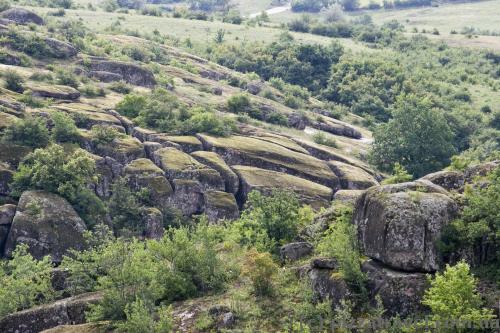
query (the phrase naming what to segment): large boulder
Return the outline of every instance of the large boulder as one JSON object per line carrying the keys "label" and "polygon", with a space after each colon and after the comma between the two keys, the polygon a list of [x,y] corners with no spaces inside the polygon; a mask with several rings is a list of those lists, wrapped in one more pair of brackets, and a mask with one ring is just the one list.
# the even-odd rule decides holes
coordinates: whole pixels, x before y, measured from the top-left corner
{"label": "large boulder", "polygon": [[283,262],[288,261],[295,261],[309,255],[313,252],[313,246],[308,242],[293,242],[282,246],[280,249],[280,258]]}
{"label": "large boulder", "polygon": [[217,171],[221,176],[224,180],[225,184],[225,191],[234,194],[238,192],[239,184],[239,179],[238,177],[219,155],[213,152],[203,151],[196,151],[191,154],[195,159],[204,164]]}
{"label": "large boulder", "polygon": [[336,261],[337,260],[321,258],[320,260],[316,259],[313,259],[305,274],[310,281],[313,292],[313,297],[318,301],[330,301],[332,308],[336,308],[340,305],[342,300],[347,299],[352,295],[346,282],[338,272],[338,265]]}
{"label": "large boulder", "polygon": [[89,305],[99,302],[102,298],[102,294],[98,292],[82,294],[77,296],[56,301],[56,302],[39,306],[11,314],[6,316],[0,320],[0,332],[5,333],[36,333],[65,324],[80,324],[85,323],[85,311],[89,310]]}
{"label": "large boulder", "polygon": [[0,206],[0,253],[2,253],[11,225],[13,219],[16,211],[16,206],[11,204],[8,204]]}
{"label": "large boulder", "polygon": [[122,175],[123,169],[123,165],[114,159],[108,156],[102,157],[96,155],[92,155],[92,157],[96,163],[96,172],[98,177],[98,181],[94,184],[91,184],[92,188],[99,197],[104,198],[109,198],[111,195],[111,186],[114,180]]}
{"label": "large boulder", "polygon": [[174,193],[170,201],[174,207],[182,212],[186,216],[190,216],[194,214],[199,214],[203,212],[204,204],[205,206],[203,191],[201,184],[197,181],[186,179],[174,179],[173,182],[174,189]]}
{"label": "large boulder", "polygon": [[425,311],[421,301],[425,291],[428,287],[427,275],[423,273],[410,273],[393,270],[378,263],[373,260],[368,260],[362,264],[362,269],[366,274],[368,282],[368,290],[370,294],[370,299],[374,300],[377,295],[379,295],[385,310],[385,316],[390,317],[397,315],[404,317],[421,313]]}
{"label": "large boulder", "polygon": [[44,25],[44,20],[40,16],[33,12],[29,10],[22,8],[10,8],[0,13],[0,17],[14,22],[18,24],[24,24],[33,23],[39,25]]}
{"label": "large boulder", "polygon": [[104,144],[97,144],[94,149],[95,153],[100,156],[109,156],[117,161],[122,164],[126,164],[132,161],[145,156],[145,152],[144,148],[142,144],[138,139],[128,136],[115,138],[112,142]]}
{"label": "large boulder", "polygon": [[335,193],[333,197],[333,201],[337,203],[341,203],[347,205],[354,205],[358,199],[365,191],[366,190],[340,190],[336,192]]}
{"label": "large boulder", "polygon": [[212,189],[215,190],[223,190],[225,186],[222,178],[218,172],[199,162],[191,156],[181,151],[174,148],[169,147],[160,149],[154,152],[153,157],[155,164],[159,166],[165,173],[169,180],[180,179],[197,180],[201,185],[204,190]]}
{"label": "large boulder", "polygon": [[393,268],[406,271],[433,272],[440,268],[442,263],[436,244],[440,237],[443,227],[456,217],[458,212],[458,205],[449,197],[444,189],[425,181],[416,181],[402,184],[378,186],[368,189],[358,200],[355,207],[353,219],[358,228],[358,234],[361,248],[367,256],[380,261]]}
{"label": "large boulder", "polygon": [[27,85],[27,88],[31,90],[34,96],[44,97],[56,99],[74,100],[80,98],[80,92],[74,88],[69,86],[59,85],[47,85],[38,83],[35,85],[33,84]]}
{"label": "large boulder", "polygon": [[457,190],[461,189],[464,185],[465,181],[465,174],[459,171],[444,170],[440,171],[426,175],[421,179],[427,180],[433,183],[442,187],[447,190]]}
{"label": "large boulder", "polygon": [[225,161],[228,165],[239,165],[248,166],[271,170],[285,173],[306,179],[329,187],[333,189],[338,189],[338,179],[325,162],[311,156],[288,149],[280,145],[270,142],[251,137],[235,136],[224,138],[217,138],[205,135],[199,135],[205,149],[211,151],[218,153]]}
{"label": "large boulder", "polygon": [[249,193],[254,190],[259,191],[264,194],[269,195],[273,190],[278,189],[294,192],[302,203],[309,204],[315,208],[326,207],[330,204],[333,192],[332,189],[305,179],[279,172],[247,166],[236,165],[232,168],[238,175],[240,179],[240,189],[238,193],[238,200],[242,203],[246,202]]}
{"label": "large boulder", "polygon": [[219,191],[209,190],[204,193],[204,212],[210,222],[216,222],[222,219],[229,220],[236,220],[239,216],[239,211],[237,203],[233,194],[225,192]]}
{"label": "large boulder", "polygon": [[56,58],[59,58],[64,59],[73,57],[77,55],[78,51],[75,46],[74,46],[70,43],[52,38],[45,38],[44,41],[50,51],[51,55]]}
{"label": "large boulder", "polygon": [[163,134],[156,134],[154,135],[150,135],[148,139],[150,141],[162,143],[172,143],[175,145],[165,144],[163,145],[168,146],[176,146],[180,148],[184,152],[189,153],[197,151],[204,149],[203,148],[202,144],[198,138],[194,136],[175,136]]}
{"label": "large boulder", "polygon": [[21,195],[15,215],[7,239],[4,252],[7,257],[10,257],[15,248],[19,244],[27,244],[29,247],[29,251],[35,258],[40,259],[49,254],[54,262],[60,262],[64,254],[70,249],[82,250],[85,244],[83,235],[86,229],[86,225],[73,208],[64,198],[52,193],[41,191],[26,191]]}
{"label": "large boulder", "polygon": [[332,134],[337,135],[344,136],[356,139],[360,139],[362,136],[361,132],[354,128],[348,124],[341,121],[337,120],[327,117],[321,117],[321,121],[316,121],[311,124],[312,127]]}
{"label": "large boulder", "polygon": [[150,70],[135,64],[126,62],[112,60],[108,60],[94,59],[90,64],[90,70],[93,71],[107,72],[115,74],[120,75],[122,80],[126,81],[128,83],[135,85],[148,87],[152,87],[156,85],[156,81],[153,74]]}
{"label": "large boulder", "polygon": [[0,162],[0,196],[5,196],[10,194],[10,188],[9,184],[12,182],[14,173],[8,165]]}
{"label": "large boulder", "polygon": [[328,164],[340,181],[340,185],[342,189],[358,190],[362,190],[374,186],[379,185],[375,178],[368,173],[362,169],[352,165],[338,161],[329,161]]}
{"label": "large boulder", "polygon": [[164,234],[164,230],[163,215],[159,209],[155,208],[147,208],[142,212],[142,217],[144,224],[144,237],[151,239],[160,239]]}

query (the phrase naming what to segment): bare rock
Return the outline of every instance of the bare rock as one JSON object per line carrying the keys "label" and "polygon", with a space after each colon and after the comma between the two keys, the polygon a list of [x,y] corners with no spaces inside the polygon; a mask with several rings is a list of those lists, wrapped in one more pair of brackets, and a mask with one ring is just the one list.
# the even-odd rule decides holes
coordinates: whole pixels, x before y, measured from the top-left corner
{"label": "bare rock", "polygon": [[219,191],[209,190],[204,193],[204,211],[207,217],[210,222],[216,222],[223,219],[226,220],[236,220],[239,216],[239,211],[237,203],[235,198],[233,194],[225,192]]}
{"label": "bare rock", "polygon": [[461,189],[464,185],[465,181],[465,176],[462,172],[456,171],[448,171],[444,170],[429,174],[423,177],[422,178],[442,187],[447,190],[457,190]]}
{"label": "bare rock", "polygon": [[286,261],[295,261],[300,259],[311,254],[313,250],[313,246],[307,242],[294,242],[282,246],[280,249],[280,258],[283,262]]}
{"label": "bare rock", "polygon": [[135,64],[126,62],[111,60],[94,59],[91,63],[90,66],[91,71],[95,71],[112,73],[120,76],[128,83],[135,85],[147,87],[153,87],[157,84],[153,74],[150,70]]}
{"label": "bare rock", "polygon": [[22,8],[10,8],[0,13],[0,16],[5,19],[12,21],[18,24],[23,24],[33,23],[39,25],[44,25],[44,20],[40,16],[33,12],[29,10]]}

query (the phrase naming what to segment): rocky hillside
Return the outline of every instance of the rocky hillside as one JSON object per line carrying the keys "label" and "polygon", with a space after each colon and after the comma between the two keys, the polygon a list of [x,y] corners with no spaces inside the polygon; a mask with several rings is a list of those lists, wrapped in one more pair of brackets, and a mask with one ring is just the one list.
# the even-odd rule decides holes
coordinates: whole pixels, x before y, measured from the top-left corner
{"label": "rocky hillside", "polygon": [[[112,260],[100,262],[96,253],[112,252],[114,242],[89,245],[89,233],[96,233],[101,225],[106,225],[118,240],[137,238],[146,243],[123,242],[138,262],[151,269],[151,281],[129,279],[122,287],[125,294],[143,282],[151,293],[164,292],[161,296],[151,296],[153,307],[171,304],[172,330],[184,332],[240,331],[246,326],[264,332],[299,328],[284,326],[285,316],[308,303],[309,314],[327,314],[350,306],[360,317],[381,306],[385,317],[406,317],[430,311],[423,300],[430,283],[428,276],[464,259],[476,268],[497,255],[496,242],[480,249],[473,246],[444,255],[439,245],[446,228],[461,216],[470,188],[488,188],[486,177],[498,170],[498,161],[469,166],[462,171],[441,171],[413,181],[388,184],[382,182],[388,177],[369,164],[367,157],[372,139],[370,131],[360,126],[360,116],[348,113],[339,121],[329,104],[303,93],[297,86],[263,81],[258,76],[234,71],[156,40],[120,35],[97,35],[87,48],[71,42],[71,36],[81,33],[76,26],[51,27],[36,13],[16,7],[0,12],[0,67],[3,83],[0,95],[0,242],[0,254],[5,262],[17,262],[20,247],[35,260],[49,264],[51,298],[38,291],[41,301],[34,300],[0,313],[0,332],[80,332],[129,331],[115,322],[133,317],[132,301],[140,299],[137,295],[113,315],[107,314],[92,320],[84,311],[109,306],[114,284]],[[267,267],[273,276],[275,264],[263,252],[282,266],[281,278],[272,283],[283,288],[274,295],[283,305],[260,299],[252,272]],[[161,247],[179,237],[171,227],[193,227],[195,236],[186,236],[185,243],[198,242],[190,248],[198,259],[207,257],[234,267],[221,270],[211,260],[201,264],[181,251],[171,253]],[[187,275],[177,280],[159,269],[176,265],[176,256],[189,267],[173,269]],[[268,221],[269,240],[257,232],[249,221]],[[163,288],[193,278],[193,285],[183,285],[170,294]],[[346,270],[348,254],[357,255],[355,273]],[[483,294],[497,295],[497,289],[485,283]],[[269,214],[255,203],[278,210],[276,215]],[[151,321],[160,321],[160,310],[152,310]],[[155,253],[169,262],[157,267]],[[80,270],[74,268],[78,260],[89,266]],[[261,313],[276,305],[276,311],[267,315]],[[256,291],[245,294],[250,285],[252,280]],[[327,304],[328,310],[318,310],[317,304]],[[279,226],[279,222],[290,214],[294,216]],[[355,236],[344,244],[341,236]],[[131,266],[122,266],[123,271],[134,272]],[[230,285],[219,289],[215,281]],[[145,49],[150,59],[140,59]],[[343,244],[343,251],[330,244]]]}

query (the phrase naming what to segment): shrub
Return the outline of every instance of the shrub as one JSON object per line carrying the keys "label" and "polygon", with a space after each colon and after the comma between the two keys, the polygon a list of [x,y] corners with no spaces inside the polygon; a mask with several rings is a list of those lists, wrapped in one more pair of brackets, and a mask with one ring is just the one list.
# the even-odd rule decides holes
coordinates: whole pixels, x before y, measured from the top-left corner
{"label": "shrub", "polygon": [[25,145],[35,148],[44,147],[49,143],[50,136],[44,119],[38,117],[28,116],[26,118],[17,120],[6,129],[3,138],[3,140],[18,144]]}
{"label": "shrub", "polygon": [[106,96],[106,92],[103,87],[94,85],[95,84],[87,84],[85,85],[79,89],[81,93],[87,97],[102,97]]}
{"label": "shrub", "polygon": [[[447,265],[445,270],[441,273],[437,272],[434,278],[429,277],[430,287],[425,293],[422,303],[431,309],[431,321],[451,320],[468,321],[491,320],[495,317],[492,309],[482,308],[482,300],[476,289],[477,281],[470,272],[469,264],[460,261],[457,265],[453,266]],[[451,328],[449,332],[454,331]]]}
{"label": "shrub", "polygon": [[124,94],[128,94],[132,91],[132,87],[129,85],[124,81],[117,81],[112,83],[111,83],[108,88],[113,91],[119,93]]}
{"label": "shrub", "polygon": [[13,91],[22,93],[24,89],[23,85],[24,81],[23,77],[13,70],[7,70],[7,71],[3,73],[3,75],[5,82],[5,88]]}
{"label": "shrub", "polygon": [[55,112],[51,114],[51,118],[53,123],[52,134],[53,139],[57,142],[70,142],[75,141],[78,137],[79,133],[74,120],[67,114],[63,112]]}
{"label": "shrub", "polygon": [[58,194],[67,199],[84,220],[89,224],[97,222],[104,210],[103,204],[100,200],[88,187],[96,181],[95,160],[84,150],[78,149],[73,152],[68,154],[61,146],[54,144],[44,149],[37,149],[32,153],[28,155],[20,165],[14,176],[12,187],[14,195],[19,195],[24,191],[29,189],[42,190]]}
{"label": "shrub", "polygon": [[131,118],[136,118],[139,114],[146,106],[148,102],[145,96],[133,94],[127,94],[116,106],[116,110],[122,115]]}
{"label": "shrub", "polygon": [[230,112],[238,114],[239,113],[244,113],[248,111],[251,107],[251,103],[249,97],[245,94],[237,94],[230,97],[227,102],[227,105]]}
{"label": "shrub", "polygon": [[122,178],[120,178],[114,182],[111,189],[112,195],[110,198],[108,206],[110,215],[112,218],[113,228],[116,232],[121,231],[130,232],[136,235],[142,235],[144,228],[141,217],[142,210],[143,208],[137,198],[128,186],[126,180]]}
{"label": "shrub", "polygon": [[65,69],[61,68],[57,68],[55,74],[56,80],[58,84],[70,86],[74,88],[78,88],[79,84],[79,82],[78,78],[76,74],[70,70]]}
{"label": "shrub", "polygon": [[35,96],[31,90],[25,90],[22,95],[18,99],[20,102],[24,103],[28,106],[32,107],[33,108],[39,108],[47,106],[50,102],[39,97]]}
{"label": "shrub", "polygon": [[394,164],[393,171],[393,175],[388,178],[383,180],[381,184],[394,184],[406,182],[410,181],[414,178],[406,171],[406,169],[397,162]]}
{"label": "shrub", "polygon": [[206,133],[218,136],[229,136],[235,129],[235,125],[234,121],[230,118],[216,115],[214,112],[201,109],[197,109],[191,117],[183,122],[182,127],[182,133],[187,134]]}
{"label": "shrub", "polygon": [[271,255],[268,252],[260,253],[254,250],[250,250],[246,255],[243,273],[250,278],[255,294],[259,296],[271,296],[274,290],[273,279],[278,271],[278,266],[274,263]]}
{"label": "shrub", "polygon": [[103,144],[102,145],[108,144],[112,142],[117,138],[121,137],[123,135],[117,129],[111,126],[101,125],[95,125],[91,127],[92,142],[97,145]]}
{"label": "shrub", "polygon": [[0,318],[14,312],[28,308],[38,304],[52,300],[55,296],[55,292],[52,287],[51,280],[52,264],[49,256],[41,260],[34,259],[28,252],[28,245],[23,244],[17,246],[12,255],[12,259],[7,261],[0,262],[0,299],[3,299],[0,303]]}
{"label": "shrub", "polygon": [[328,137],[322,132],[316,132],[313,136],[313,141],[318,144],[325,145],[331,147],[337,147],[337,145],[336,141],[332,138]]}

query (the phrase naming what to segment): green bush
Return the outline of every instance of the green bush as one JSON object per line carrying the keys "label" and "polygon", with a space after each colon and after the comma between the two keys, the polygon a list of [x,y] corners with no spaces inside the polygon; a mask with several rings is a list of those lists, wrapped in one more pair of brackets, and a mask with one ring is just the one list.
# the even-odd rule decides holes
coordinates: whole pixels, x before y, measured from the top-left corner
{"label": "green bush", "polygon": [[108,144],[112,142],[116,139],[123,136],[123,134],[121,133],[115,128],[111,126],[101,125],[94,125],[91,129],[92,142],[97,145],[104,145]]}
{"label": "green bush", "polygon": [[246,255],[243,274],[248,276],[251,280],[254,292],[258,296],[272,296],[274,292],[274,285],[273,280],[278,271],[278,266],[274,263],[271,255],[268,252],[260,253],[254,250],[250,250]]}
{"label": "green bush", "polygon": [[394,165],[393,171],[392,175],[388,178],[383,180],[381,184],[395,184],[399,183],[408,182],[412,180],[413,178],[406,170],[406,169],[397,162]]}
{"label": "green bush", "polygon": [[55,72],[55,74],[56,80],[58,84],[70,86],[74,88],[78,88],[79,84],[79,80],[76,74],[70,70],[65,69],[61,68],[57,68]]}
{"label": "green bush", "polygon": [[96,173],[95,160],[84,150],[78,149],[73,152],[68,154],[62,147],[56,144],[53,144],[44,149],[37,149],[32,153],[28,155],[18,168],[12,183],[13,195],[19,196],[23,191],[31,189],[42,190],[58,194],[65,198],[73,205],[75,209],[88,224],[97,223],[104,212],[104,206],[100,199],[89,189],[89,185],[96,183]]}
{"label": "green bush", "polygon": [[51,118],[53,123],[52,134],[54,141],[59,142],[75,142],[78,138],[79,134],[78,129],[75,124],[75,121],[67,114],[63,112],[55,112],[51,114]]}
{"label": "green bush", "polygon": [[108,205],[109,213],[112,218],[113,229],[117,232],[125,233],[130,233],[134,235],[142,235],[145,226],[143,225],[141,216],[143,208],[136,196],[129,187],[125,179],[120,178],[113,183],[111,188],[112,196],[110,197]]}
{"label": "green bush", "polygon": [[122,115],[131,118],[135,118],[139,116],[140,111],[144,109],[147,105],[148,101],[145,96],[141,95],[131,94],[127,94],[116,106],[116,110]]}
{"label": "green bush", "polygon": [[46,121],[39,117],[27,116],[26,118],[17,120],[6,129],[3,138],[3,140],[14,143],[28,146],[36,148],[47,146],[50,138],[46,123]]}
{"label": "green bush", "polygon": [[2,75],[5,81],[5,88],[13,91],[22,93],[24,90],[23,83],[24,85],[24,78],[15,71],[13,70],[7,70]]}
{"label": "green bush", "polygon": [[129,85],[124,81],[117,81],[112,83],[111,83],[108,88],[113,91],[119,93],[124,94],[128,94],[132,91],[132,87]]}
{"label": "green bush", "polygon": [[328,137],[322,132],[318,132],[313,135],[313,141],[318,144],[325,145],[327,146],[336,148],[338,146],[336,142],[333,138]]}
{"label": "green bush", "polygon": [[235,125],[234,121],[230,118],[220,115],[216,115],[212,110],[206,110],[202,108],[198,108],[192,111],[194,115],[184,121],[182,125],[182,133],[187,134],[206,133],[218,136],[230,136],[235,129]]}
{"label": "green bush", "polygon": [[12,259],[0,262],[0,299],[3,299],[0,303],[0,318],[14,312],[28,308],[52,300],[56,294],[52,287],[51,280],[52,264],[49,256],[41,260],[34,259],[28,252],[28,245],[18,245],[12,255]]}
{"label": "green bush", "polygon": [[231,96],[227,101],[227,106],[230,112],[238,114],[239,113],[246,113],[251,107],[251,103],[249,97],[245,94],[238,94]]}

